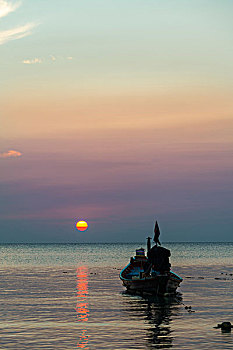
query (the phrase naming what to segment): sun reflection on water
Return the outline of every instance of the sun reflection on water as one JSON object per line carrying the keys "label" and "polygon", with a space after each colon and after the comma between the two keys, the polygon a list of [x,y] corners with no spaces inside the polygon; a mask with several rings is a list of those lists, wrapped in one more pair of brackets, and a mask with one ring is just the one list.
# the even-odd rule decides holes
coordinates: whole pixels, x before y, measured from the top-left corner
{"label": "sun reflection on water", "polygon": [[[77,279],[77,302],[75,310],[76,310],[78,322],[84,322],[88,321],[89,312],[88,305],[87,296],[88,298],[88,269],[86,266],[82,266],[77,268],[77,275],[76,273]],[[82,349],[89,349],[88,344],[88,340],[87,329],[83,328],[79,337],[78,343],[77,344],[77,348]]]}

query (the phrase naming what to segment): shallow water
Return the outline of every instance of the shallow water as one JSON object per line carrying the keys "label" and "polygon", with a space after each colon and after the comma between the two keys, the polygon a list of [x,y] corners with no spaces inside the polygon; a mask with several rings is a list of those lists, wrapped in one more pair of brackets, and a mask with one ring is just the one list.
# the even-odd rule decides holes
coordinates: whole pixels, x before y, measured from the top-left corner
{"label": "shallow water", "polygon": [[[1,305],[0,322],[1,334],[0,349],[62,349],[166,349],[233,349],[233,333],[222,333],[220,329],[212,328],[218,323],[225,321],[233,322],[233,302],[232,298],[233,274],[232,258],[233,254],[233,244],[222,243],[200,244],[174,244],[165,244],[172,252],[173,270],[184,278],[178,295],[174,298],[153,298],[147,299],[126,294],[119,278],[119,272],[141,244],[132,244],[34,245],[0,245],[0,252],[0,301]],[[191,306],[194,312],[188,312],[185,306]]]}

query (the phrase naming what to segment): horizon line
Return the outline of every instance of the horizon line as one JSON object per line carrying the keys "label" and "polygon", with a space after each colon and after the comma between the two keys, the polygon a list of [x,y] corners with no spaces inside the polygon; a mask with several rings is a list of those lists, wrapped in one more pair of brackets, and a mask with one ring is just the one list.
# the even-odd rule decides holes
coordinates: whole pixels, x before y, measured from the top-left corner
{"label": "horizon line", "polygon": [[[0,245],[20,244],[24,245],[29,244],[33,245],[40,244],[61,244],[59,245],[80,244],[146,244],[146,242],[138,241],[136,242],[0,242]],[[172,243],[179,244],[184,244],[189,243],[187,244],[204,243],[233,243],[233,241],[167,241],[163,243],[166,244],[174,244]],[[162,243],[161,246],[163,245]]]}

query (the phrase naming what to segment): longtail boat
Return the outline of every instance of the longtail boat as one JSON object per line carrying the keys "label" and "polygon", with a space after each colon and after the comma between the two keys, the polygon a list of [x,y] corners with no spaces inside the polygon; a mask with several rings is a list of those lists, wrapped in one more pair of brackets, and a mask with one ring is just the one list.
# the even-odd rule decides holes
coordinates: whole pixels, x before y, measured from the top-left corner
{"label": "longtail boat", "polygon": [[155,237],[154,238],[155,244],[151,249],[150,244],[151,237],[147,237],[147,257],[145,254],[145,250],[142,248],[136,250],[136,255],[130,259],[130,263],[120,272],[120,278],[122,281],[128,292],[139,294],[150,294],[155,295],[174,294],[182,281],[182,278],[171,270],[169,260],[170,252],[171,251],[163,247],[157,245],[160,244],[158,239],[160,232],[156,221],[155,230]]}

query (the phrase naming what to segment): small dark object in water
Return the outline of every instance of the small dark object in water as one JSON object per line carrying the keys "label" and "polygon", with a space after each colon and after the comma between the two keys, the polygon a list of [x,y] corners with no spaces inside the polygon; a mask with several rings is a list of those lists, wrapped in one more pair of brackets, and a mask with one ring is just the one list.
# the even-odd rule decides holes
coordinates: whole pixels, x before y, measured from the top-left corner
{"label": "small dark object in water", "polygon": [[191,306],[185,306],[185,309],[189,312],[196,312],[194,311],[193,311]]}
{"label": "small dark object in water", "polygon": [[67,271],[63,271],[63,273],[67,273]]}
{"label": "small dark object in water", "polygon": [[221,322],[223,323],[219,324],[215,327],[212,327],[217,329],[220,328],[222,328],[220,329],[224,332],[231,332],[231,328],[233,328],[233,325],[232,327],[231,322]]}
{"label": "small dark object in water", "polygon": [[185,278],[194,278],[190,276],[189,276],[185,276]]}
{"label": "small dark object in water", "polygon": [[198,279],[204,279],[204,277],[198,277]]}
{"label": "small dark object in water", "polygon": [[193,313],[196,311],[192,310],[192,307],[190,306],[185,306],[185,308],[189,313]]}

